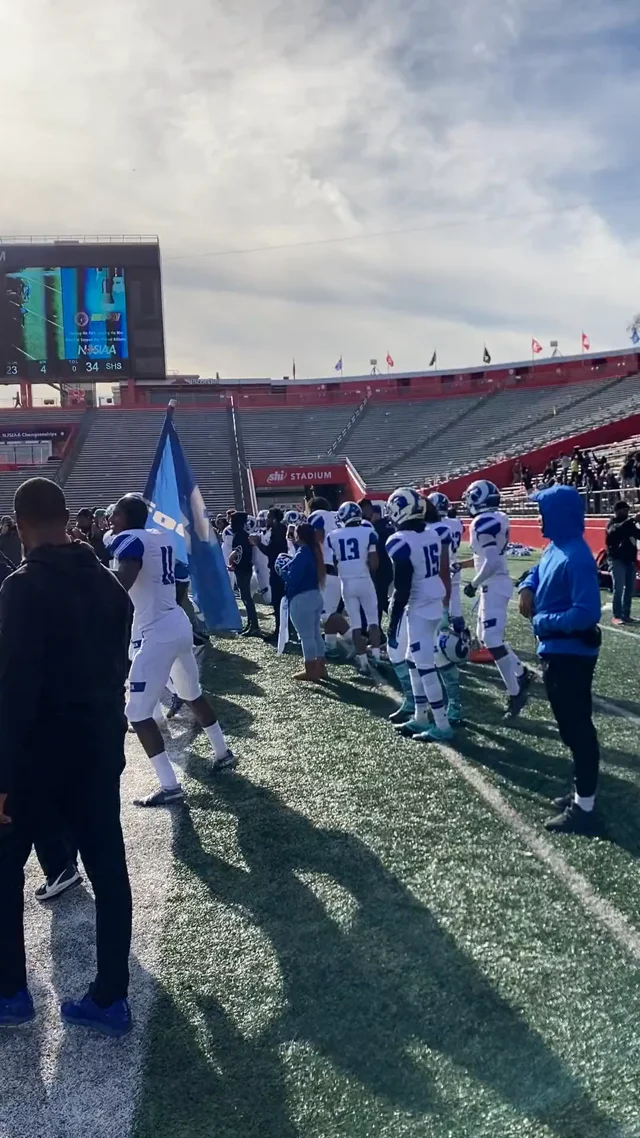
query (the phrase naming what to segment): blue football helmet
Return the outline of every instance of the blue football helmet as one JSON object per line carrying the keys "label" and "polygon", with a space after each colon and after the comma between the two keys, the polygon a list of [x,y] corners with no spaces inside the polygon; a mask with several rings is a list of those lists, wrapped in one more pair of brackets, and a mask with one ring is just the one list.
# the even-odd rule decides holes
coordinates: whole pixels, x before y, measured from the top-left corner
{"label": "blue football helmet", "polygon": [[347,501],[340,506],[337,512],[338,523],[343,526],[352,521],[358,520],[362,520],[362,511],[359,505],[352,501]]}
{"label": "blue football helmet", "polygon": [[450,501],[446,495],[440,492],[432,492],[427,496],[429,500],[438,512],[440,518],[446,517],[451,505]]}
{"label": "blue football helmet", "polygon": [[498,508],[500,504],[500,491],[495,484],[487,480],[477,480],[472,483],[463,494],[463,502],[470,515],[475,516],[485,511]]}
{"label": "blue football helmet", "polygon": [[281,576],[283,572],[292,560],[291,556],[282,552],[276,559],[274,565],[275,571]]}
{"label": "blue football helmet", "polygon": [[394,491],[389,498],[387,503],[389,518],[395,526],[411,521],[416,521],[424,519],[426,511],[425,499],[413,488],[401,487]]}

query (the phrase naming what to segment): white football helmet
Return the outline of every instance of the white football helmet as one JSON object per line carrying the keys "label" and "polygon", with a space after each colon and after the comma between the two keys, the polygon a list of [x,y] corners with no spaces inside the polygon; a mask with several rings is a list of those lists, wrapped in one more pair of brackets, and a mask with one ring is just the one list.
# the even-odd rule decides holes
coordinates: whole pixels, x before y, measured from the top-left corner
{"label": "white football helmet", "polygon": [[298,510],[292,509],[287,511],[284,516],[284,523],[288,526],[301,524],[306,518]]}
{"label": "white football helmet", "polygon": [[248,534],[252,534],[256,532],[258,528],[258,522],[256,518],[250,515],[248,515],[244,528]]}
{"label": "white football helmet", "polygon": [[497,509],[500,504],[500,492],[498,488],[493,482],[486,480],[477,480],[472,483],[463,494],[463,502],[470,515],[475,516],[480,513],[492,509]]}
{"label": "white football helmet", "polygon": [[469,631],[466,628],[459,633],[451,629],[446,629],[439,634],[437,642],[437,649],[447,662],[459,665],[463,663],[468,659],[471,643],[471,639]]}
{"label": "white football helmet", "polygon": [[347,501],[340,506],[337,512],[337,519],[339,524],[343,526],[351,521],[362,520],[362,511],[359,505],[352,501]]}
{"label": "white football helmet", "polygon": [[425,499],[414,489],[409,487],[400,487],[390,495],[387,504],[389,516],[393,524],[397,526],[410,521],[424,520],[426,509]]}
{"label": "white football helmet", "polygon": [[446,495],[440,492],[434,492],[427,495],[428,499],[437,510],[440,518],[446,517],[450,507],[450,501]]}

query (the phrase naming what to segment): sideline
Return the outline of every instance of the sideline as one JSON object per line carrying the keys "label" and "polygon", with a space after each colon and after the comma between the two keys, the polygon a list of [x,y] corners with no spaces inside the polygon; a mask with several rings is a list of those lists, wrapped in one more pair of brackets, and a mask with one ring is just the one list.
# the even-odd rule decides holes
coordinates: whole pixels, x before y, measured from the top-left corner
{"label": "sideline", "polygon": [[[572,867],[549,839],[541,834],[525,820],[503,797],[499,791],[483,774],[449,743],[434,743],[452,767],[479,795],[501,820],[526,846],[533,855],[557,877],[583,907],[636,961],[640,961],[640,933],[614,905],[600,895],[583,875]],[[386,680],[375,666],[370,665],[376,685],[398,704],[398,693]],[[640,719],[631,717],[639,723]]]}

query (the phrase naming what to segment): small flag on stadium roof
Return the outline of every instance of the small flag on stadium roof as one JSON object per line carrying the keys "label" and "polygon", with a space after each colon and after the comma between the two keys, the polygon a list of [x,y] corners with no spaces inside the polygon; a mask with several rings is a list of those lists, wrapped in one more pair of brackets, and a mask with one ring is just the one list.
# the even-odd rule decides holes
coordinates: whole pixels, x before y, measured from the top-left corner
{"label": "small flag on stadium roof", "polygon": [[531,347],[532,353],[537,354],[541,353],[543,349],[541,344],[534,338],[532,338],[532,342]]}
{"label": "small flag on stadium roof", "polygon": [[294,356],[292,363],[292,377],[294,381],[296,378],[296,365],[295,358]]}
{"label": "small flag on stadium roof", "polygon": [[582,348],[585,352],[590,350],[590,341],[589,337],[586,333],[582,332]]}
{"label": "small flag on stadium roof", "polygon": [[342,372],[343,368],[343,360],[342,356],[341,356],[335,365],[334,370]]}
{"label": "small flag on stadium roof", "polygon": [[634,327],[631,333],[631,337],[632,343],[637,345],[640,341],[640,332],[637,327]]}
{"label": "small flag on stadium roof", "polygon": [[429,367],[435,367],[437,362],[437,350],[434,350],[434,351],[429,364]]}
{"label": "small flag on stadium roof", "polygon": [[490,364],[492,358],[485,344],[483,354],[483,362],[486,364]]}
{"label": "small flag on stadium roof", "polygon": [[208,631],[221,630],[240,630],[242,623],[230,583],[220,544],[211,526],[202,496],[181,445],[173,420],[174,401],[169,404],[143,496],[150,505],[149,525],[171,531],[176,541],[180,559],[188,565],[194,603],[199,610]]}
{"label": "small flag on stadium roof", "polygon": [[395,366],[394,361],[389,352],[386,356],[386,361],[387,365],[391,368]]}

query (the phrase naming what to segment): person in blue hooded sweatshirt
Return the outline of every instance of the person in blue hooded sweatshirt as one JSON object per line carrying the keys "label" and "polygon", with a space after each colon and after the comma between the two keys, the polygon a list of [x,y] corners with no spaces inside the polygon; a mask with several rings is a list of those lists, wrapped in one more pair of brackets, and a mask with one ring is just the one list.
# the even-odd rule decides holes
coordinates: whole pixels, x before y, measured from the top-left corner
{"label": "person in blue hooded sweatshirt", "polygon": [[550,540],[538,566],[534,567],[520,586],[520,613],[532,621],[542,665],[546,691],[562,740],[573,755],[575,787],[570,794],[553,802],[560,813],[546,822],[546,828],[555,832],[590,833],[595,829],[594,811],[599,769],[599,743],[592,717],[592,686],[601,638],[598,622],[601,614],[600,593],[596,562],[584,538],[584,501],[573,487],[556,485],[533,495],[542,515],[542,534]]}

